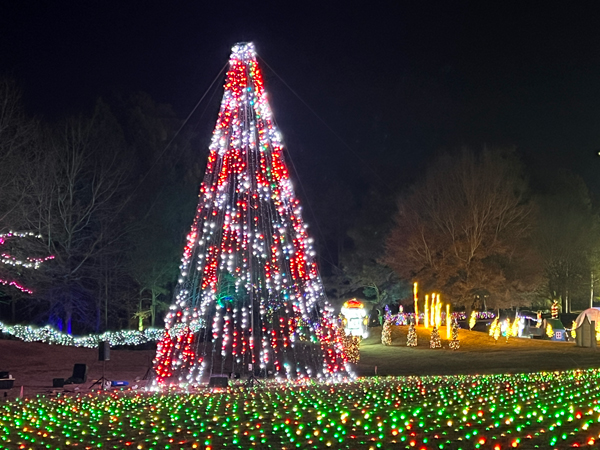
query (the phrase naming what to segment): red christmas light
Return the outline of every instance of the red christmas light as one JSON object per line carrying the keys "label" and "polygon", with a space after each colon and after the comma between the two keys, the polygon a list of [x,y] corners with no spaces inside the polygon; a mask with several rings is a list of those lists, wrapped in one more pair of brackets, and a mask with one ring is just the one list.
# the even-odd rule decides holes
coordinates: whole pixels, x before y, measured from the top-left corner
{"label": "red christmas light", "polygon": [[[24,259],[20,259],[6,252],[0,253],[0,263],[6,266],[21,267],[27,269],[37,269],[46,261],[54,259],[53,255],[41,258],[29,257]],[[18,233],[11,231],[0,235],[0,246],[5,245],[10,239],[19,239],[31,237],[41,239],[41,236],[31,232]],[[32,290],[24,286],[19,282],[15,280],[0,278],[0,284],[2,285],[14,287],[22,292],[29,294],[33,294]]]}

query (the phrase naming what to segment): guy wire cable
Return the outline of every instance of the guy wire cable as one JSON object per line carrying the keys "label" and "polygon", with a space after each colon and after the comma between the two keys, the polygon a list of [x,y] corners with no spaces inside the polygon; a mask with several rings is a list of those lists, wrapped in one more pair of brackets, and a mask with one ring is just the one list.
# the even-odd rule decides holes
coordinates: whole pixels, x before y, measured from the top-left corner
{"label": "guy wire cable", "polygon": [[229,63],[228,61],[219,72],[213,80],[208,88],[197,103],[192,110],[188,115],[182,124],[168,143],[139,182],[137,186],[133,189],[129,196],[117,211],[115,214],[119,214],[127,203],[133,198],[133,196],[158,162],[166,152],[186,124],[207,95],[213,86],[222,75]]}

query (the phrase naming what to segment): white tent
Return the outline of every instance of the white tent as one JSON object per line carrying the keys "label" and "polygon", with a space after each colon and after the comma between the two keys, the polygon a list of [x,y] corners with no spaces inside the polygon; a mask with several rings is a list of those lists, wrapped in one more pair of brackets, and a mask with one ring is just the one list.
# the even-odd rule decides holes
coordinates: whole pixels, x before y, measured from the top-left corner
{"label": "white tent", "polygon": [[593,308],[589,308],[581,312],[579,316],[577,317],[576,322],[578,328],[583,322],[585,317],[587,316],[589,321],[594,321],[597,323],[595,324],[600,324],[600,309],[599,307],[595,307]]}

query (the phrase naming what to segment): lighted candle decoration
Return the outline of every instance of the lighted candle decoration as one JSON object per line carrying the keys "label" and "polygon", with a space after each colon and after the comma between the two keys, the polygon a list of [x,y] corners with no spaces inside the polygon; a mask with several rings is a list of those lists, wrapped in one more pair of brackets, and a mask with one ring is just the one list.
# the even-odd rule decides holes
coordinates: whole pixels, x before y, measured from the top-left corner
{"label": "lighted candle decoration", "polygon": [[450,309],[450,305],[448,302],[446,305],[446,336],[448,340],[451,338],[451,326]]}
{"label": "lighted candle decoration", "polygon": [[[429,296],[427,293],[425,296],[424,315],[424,326],[425,328],[429,328]],[[433,299],[434,297],[432,295],[432,302],[433,304]]]}
{"label": "lighted candle decoration", "polygon": [[431,325],[439,328],[438,323],[438,304],[439,298],[438,300],[437,294],[433,293],[432,295],[431,312]]}
{"label": "lighted candle decoration", "polygon": [[415,326],[418,326],[419,322],[418,298],[418,283],[414,282],[413,288],[414,300],[415,321]]}
{"label": "lighted candle decoration", "polygon": [[232,389],[222,392],[201,391],[197,394],[117,394],[43,397],[0,403],[0,447],[11,449],[117,448],[122,449],[308,449],[349,448],[361,450],[386,449],[468,450],[472,449],[505,450],[516,448],[535,449],[595,448],[600,434],[600,370],[589,370],[508,375],[411,377],[368,377],[351,383],[323,386],[311,384],[267,386],[255,389]]}
{"label": "lighted candle decoration", "polygon": [[439,328],[438,323],[438,319],[439,299],[437,295],[437,294],[433,294],[434,299],[433,312],[433,325]]}

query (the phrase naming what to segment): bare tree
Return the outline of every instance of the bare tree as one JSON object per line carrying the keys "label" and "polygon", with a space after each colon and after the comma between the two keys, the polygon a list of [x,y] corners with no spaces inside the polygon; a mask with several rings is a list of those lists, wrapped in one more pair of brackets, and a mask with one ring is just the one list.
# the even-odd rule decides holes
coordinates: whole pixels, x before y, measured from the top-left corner
{"label": "bare tree", "polygon": [[396,224],[387,240],[386,262],[404,278],[418,280],[424,287],[444,293],[451,302],[470,309],[475,299],[484,294],[494,306],[518,305],[528,300],[523,295],[531,292],[539,279],[535,256],[528,242],[533,223],[533,211],[525,196],[527,186],[522,176],[519,164],[512,151],[494,151],[486,149],[477,154],[464,150],[456,157],[445,154],[435,161],[424,178],[399,200]]}
{"label": "bare tree", "polygon": [[117,213],[126,199],[127,165],[124,149],[118,126],[105,106],[99,102],[93,116],[88,119],[82,117],[66,120],[60,129],[49,131],[44,140],[46,145],[38,151],[29,171],[29,192],[27,203],[34,213],[28,215],[31,227],[39,230],[46,238],[49,252],[57,257],[49,274],[50,278],[46,295],[51,304],[51,315],[60,320],[70,332],[73,318],[89,324],[95,316],[97,329],[102,301],[98,297],[98,285],[107,280],[98,280],[106,275],[97,268],[103,258],[110,258],[119,252],[119,241],[126,233],[126,229]]}
{"label": "bare tree", "polygon": [[20,175],[30,158],[31,150],[35,143],[37,131],[37,123],[26,116],[23,108],[21,94],[13,80],[0,77],[0,232],[21,227],[20,216],[16,211],[25,195],[25,189],[23,183],[23,179]]}
{"label": "bare tree", "polygon": [[549,305],[555,299],[560,301],[563,312],[568,313],[574,309],[582,309],[590,304],[590,290],[593,297],[593,288],[594,272],[598,273],[597,257],[600,246],[600,232],[598,216],[594,211],[587,187],[580,177],[566,171],[554,172],[546,186],[541,187],[542,192],[536,199],[540,213],[540,222],[536,235],[536,243],[542,256],[547,282],[543,291],[543,297]]}

